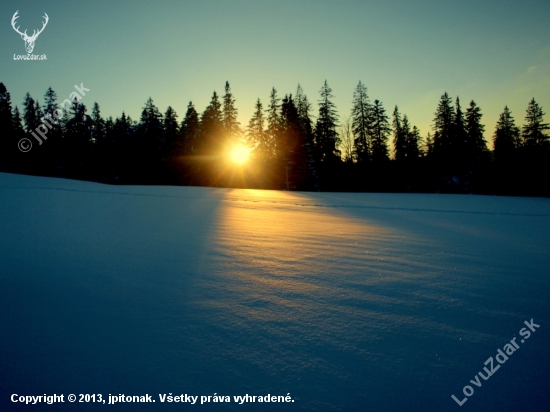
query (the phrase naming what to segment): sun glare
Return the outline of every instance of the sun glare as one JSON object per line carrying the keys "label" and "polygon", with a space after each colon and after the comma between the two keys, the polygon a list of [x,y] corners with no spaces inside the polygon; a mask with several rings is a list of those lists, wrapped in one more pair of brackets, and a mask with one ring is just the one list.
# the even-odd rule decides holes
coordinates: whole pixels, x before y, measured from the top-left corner
{"label": "sun glare", "polygon": [[230,156],[232,160],[232,161],[238,164],[242,164],[248,160],[250,153],[250,149],[242,145],[239,145],[235,147],[231,150]]}

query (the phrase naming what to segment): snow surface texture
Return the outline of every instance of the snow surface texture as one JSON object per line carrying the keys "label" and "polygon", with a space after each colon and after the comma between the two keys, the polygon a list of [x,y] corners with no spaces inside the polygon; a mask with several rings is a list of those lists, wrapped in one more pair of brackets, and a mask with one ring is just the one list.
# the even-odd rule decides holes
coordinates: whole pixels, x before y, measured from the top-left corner
{"label": "snow surface texture", "polygon": [[[550,199],[447,195],[306,193],[179,187],[112,186],[59,179],[0,174],[0,354],[0,410],[112,410],[175,410],[460,411],[541,411],[550,409],[550,296]],[[156,404],[68,404],[26,406],[9,402],[12,393],[26,395],[88,393],[139,395],[152,394]],[[160,404],[158,393],[202,395],[292,395],[293,404]],[[514,337],[531,317],[540,327],[480,389],[470,383],[486,361]],[[463,400],[462,388],[470,384],[476,391],[461,408],[450,396]]]}

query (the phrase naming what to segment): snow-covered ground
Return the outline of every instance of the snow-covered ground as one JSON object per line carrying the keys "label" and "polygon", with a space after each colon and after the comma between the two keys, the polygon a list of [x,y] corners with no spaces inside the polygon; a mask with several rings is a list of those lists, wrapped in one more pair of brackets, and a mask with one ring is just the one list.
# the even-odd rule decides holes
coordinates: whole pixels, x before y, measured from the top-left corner
{"label": "snow-covered ground", "polygon": [[[429,411],[541,411],[550,409],[550,199],[447,195],[310,193],[178,187],[120,187],[58,179],[0,174],[0,410],[206,410]],[[55,394],[152,395],[157,403],[105,405],[83,403],[27,406],[10,402],[11,395]],[[515,336],[519,347],[481,387],[469,382]],[[230,395],[232,402],[188,405],[160,403],[159,394]],[[233,395],[288,395],[295,402],[234,404]],[[531,318],[540,326],[523,344],[519,332]],[[476,392],[460,407],[450,396],[462,401],[466,384]]]}

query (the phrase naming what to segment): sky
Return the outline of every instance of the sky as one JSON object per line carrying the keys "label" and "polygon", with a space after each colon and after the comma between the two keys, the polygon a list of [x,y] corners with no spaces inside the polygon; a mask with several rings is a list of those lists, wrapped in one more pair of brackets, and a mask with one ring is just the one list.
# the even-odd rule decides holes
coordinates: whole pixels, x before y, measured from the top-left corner
{"label": "sky", "polygon": [[[276,1],[112,1],[76,2],[3,0],[0,5],[0,78],[20,108],[27,91],[41,102],[49,85],[57,92],[60,101],[67,99],[77,83],[90,89],[81,101],[90,109],[98,101],[103,116],[119,116],[124,111],[137,121],[149,96],[163,113],[169,105],[176,110],[181,121],[191,100],[200,113],[205,109],[214,90],[223,95],[225,81],[230,81],[242,127],[247,125],[259,97],[266,106],[271,88],[276,87],[280,97],[295,91],[299,82],[316,110],[320,89],[326,79],[332,91],[341,120],[350,115],[354,88],[360,79],[367,87],[370,100],[379,99],[390,115],[396,104],[424,136],[430,131],[438,100],[446,90],[453,99],[458,95],[464,110],[472,99],[482,108],[485,137],[490,143],[498,116],[507,104],[519,124],[523,123],[527,104],[533,96],[546,112],[550,109],[550,2],[534,0],[518,1],[357,1],[286,0]],[[29,33],[41,27],[44,13],[49,15],[49,23],[37,39],[33,53],[48,56],[44,61],[14,61],[14,55],[26,54],[24,42],[11,26],[12,15],[19,9],[18,25]]]}

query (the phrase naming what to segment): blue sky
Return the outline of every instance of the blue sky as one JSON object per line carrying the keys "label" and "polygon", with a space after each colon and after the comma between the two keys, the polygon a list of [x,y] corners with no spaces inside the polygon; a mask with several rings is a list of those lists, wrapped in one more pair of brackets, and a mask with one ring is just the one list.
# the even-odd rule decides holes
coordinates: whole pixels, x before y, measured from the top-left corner
{"label": "blue sky", "polygon": [[[97,100],[104,116],[118,116],[124,111],[137,120],[146,100],[150,95],[163,113],[170,104],[183,117],[188,101],[192,100],[199,112],[204,110],[214,90],[222,94],[225,81],[230,81],[243,127],[247,124],[258,97],[266,104],[270,88],[275,87],[281,95],[294,92],[299,82],[317,110],[318,91],[326,78],[333,91],[340,117],[349,116],[354,88],[359,80],[367,85],[371,100],[380,99],[390,114],[396,104],[426,136],[439,98],[445,90],[453,97],[460,96],[463,107],[473,98],[483,110],[487,140],[491,139],[497,117],[507,104],[516,118],[522,124],[527,102],[533,97],[546,109],[550,111],[550,2],[546,1],[331,1],[296,0],[292,1],[111,1],[77,2],[4,0],[0,6],[0,81],[6,85],[14,102],[20,106],[27,91],[41,102],[47,86],[52,86],[61,100],[67,98],[75,85],[82,83],[91,90],[81,101],[89,107]],[[47,54],[47,61],[14,61],[13,54],[25,54],[24,42],[11,27],[11,17],[17,9],[20,15],[18,24],[29,32],[40,27],[43,13],[48,13],[50,19],[47,27],[37,40],[34,54]]]}

